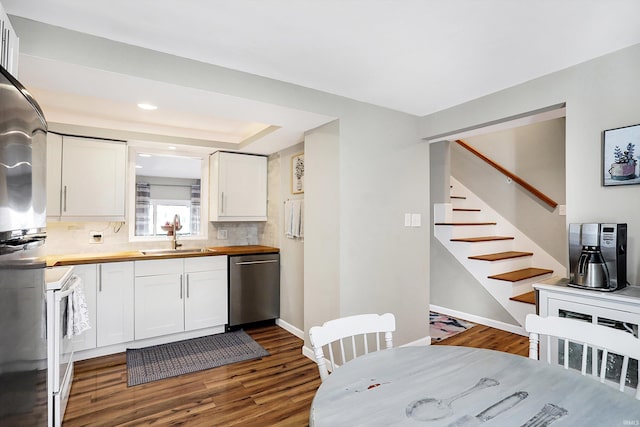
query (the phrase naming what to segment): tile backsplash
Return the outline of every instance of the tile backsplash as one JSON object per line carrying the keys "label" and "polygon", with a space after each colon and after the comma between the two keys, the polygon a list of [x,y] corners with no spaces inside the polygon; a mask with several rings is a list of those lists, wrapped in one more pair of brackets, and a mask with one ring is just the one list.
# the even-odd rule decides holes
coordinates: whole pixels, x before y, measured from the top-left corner
{"label": "tile backsplash", "polygon": [[[120,222],[48,222],[47,227],[47,238],[45,244],[38,250],[41,256],[66,254],[89,253],[104,253],[137,250],[153,248],[170,248],[170,236],[161,241],[145,242],[129,242],[128,231],[128,224]],[[263,222],[231,222],[213,223],[209,222],[208,239],[192,240],[177,238],[186,247],[249,245],[263,244],[272,246],[273,242],[264,240],[267,223]],[[103,233],[103,243],[90,243],[90,235],[93,232]],[[224,240],[216,239],[218,229],[227,229],[228,238]]]}

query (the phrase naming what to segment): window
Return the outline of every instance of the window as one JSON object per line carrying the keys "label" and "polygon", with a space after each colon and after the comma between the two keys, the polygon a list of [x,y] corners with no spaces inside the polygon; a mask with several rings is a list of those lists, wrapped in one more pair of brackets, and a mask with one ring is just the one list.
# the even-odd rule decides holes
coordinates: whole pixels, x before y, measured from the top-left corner
{"label": "window", "polygon": [[206,197],[208,181],[201,178],[208,176],[208,154],[201,157],[182,154],[174,154],[158,153],[133,147],[130,152],[129,172],[131,177],[129,218],[133,218],[129,225],[129,238],[133,241],[142,241],[165,240],[171,235],[174,219],[177,214],[180,227],[176,234],[187,239],[207,239],[207,202]]}

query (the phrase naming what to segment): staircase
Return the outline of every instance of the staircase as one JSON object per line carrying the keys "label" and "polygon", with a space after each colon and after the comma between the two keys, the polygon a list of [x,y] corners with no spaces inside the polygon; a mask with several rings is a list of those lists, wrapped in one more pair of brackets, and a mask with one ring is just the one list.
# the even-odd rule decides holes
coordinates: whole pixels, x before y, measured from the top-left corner
{"label": "staircase", "polygon": [[566,276],[566,268],[508,221],[451,176],[452,192],[451,203],[438,204],[434,205],[434,235],[523,328],[526,315],[535,312],[535,299],[532,284],[555,275]]}

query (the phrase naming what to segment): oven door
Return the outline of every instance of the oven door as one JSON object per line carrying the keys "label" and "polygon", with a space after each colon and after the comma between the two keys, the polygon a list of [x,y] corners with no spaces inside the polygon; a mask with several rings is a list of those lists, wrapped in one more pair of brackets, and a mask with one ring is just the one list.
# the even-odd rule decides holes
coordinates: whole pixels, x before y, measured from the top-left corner
{"label": "oven door", "polygon": [[74,290],[82,283],[77,276],[71,276],[59,291],[54,292],[55,305],[54,303],[54,325],[55,331],[54,336],[54,340],[55,374],[53,377],[53,389],[54,393],[60,393],[61,389],[65,383],[65,378],[69,381],[69,373],[72,369],[73,347],[73,340],[67,335],[68,319],[68,308],[71,302],[70,299]]}

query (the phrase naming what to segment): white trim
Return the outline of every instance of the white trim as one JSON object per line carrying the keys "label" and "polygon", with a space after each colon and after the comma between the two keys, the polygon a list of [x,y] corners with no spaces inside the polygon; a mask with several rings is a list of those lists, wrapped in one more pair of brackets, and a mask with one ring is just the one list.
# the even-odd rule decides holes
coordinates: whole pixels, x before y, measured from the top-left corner
{"label": "white trim", "polygon": [[303,340],[305,335],[303,330],[300,329],[281,319],[281,318],[277,318],[279,319],[276,319],[276,324],[290,333]]}
{"label": "white trim", "polygon": [[432,143],[444,141],[454,141],[458,139],[468,138],[476,136],[515,128],[562,117],[566,117],[566,108],[564,104],[560,104],[538,110],[477,125],[457,130],[447,133],[424,138],[428,143]]}
{"label": "white trim", "polygon": [[514,325],[499,321],[451,309],[431,304],[430,305],[430,310],[439,313],[476,323],[513,333],[524,336],[528,336],[523,327]]}
{"label": "white trim", "polygon": [[313,361],[315,364],[316,362],[315,354],[313,350],[313,349],[305,345],[302,348],[302,354]]}
{"label": "white trim", "polygon": [[419,346],[424,346],[431,345],[431,338],[432,337],[429,336],[422,338],[402,345],[399,347]]}
{"label": "white trim", "polygon": [[202,337],[208,335],[224,333],[226,328],[223,324],[218,326],[211,327],[190,331],[186,331],[178,333],[125,342],[112,345],[79,351],[75,351],[73,357],[74,361],[82,360],[114,354],[124,352],[129,348],[142,348],[150,346],[164,344],[189,339]]}

